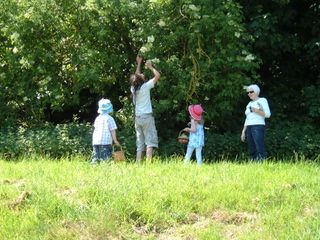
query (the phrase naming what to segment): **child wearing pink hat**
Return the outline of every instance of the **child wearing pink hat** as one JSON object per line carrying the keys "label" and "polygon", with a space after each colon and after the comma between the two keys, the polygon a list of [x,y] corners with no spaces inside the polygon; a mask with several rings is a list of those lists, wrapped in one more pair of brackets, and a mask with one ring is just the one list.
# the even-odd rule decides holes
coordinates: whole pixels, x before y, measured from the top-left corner
{"label": "child wearing pink hat", "polygon": [[190,133],[189,138],[189,140],[186,153],[184,162],[189,164],[191,156],[194,150],[196,150],[196,156],[197,164],[200,165],[202,164],[202,149],[204,145],[204,131],[203,118],[202,114],[204,111],[201,105],[199,104],[195,104],[197,105],[191,105],[188,107],[189,115],[190,113],[191,124],[190,128],[184,128],[183,130]]}

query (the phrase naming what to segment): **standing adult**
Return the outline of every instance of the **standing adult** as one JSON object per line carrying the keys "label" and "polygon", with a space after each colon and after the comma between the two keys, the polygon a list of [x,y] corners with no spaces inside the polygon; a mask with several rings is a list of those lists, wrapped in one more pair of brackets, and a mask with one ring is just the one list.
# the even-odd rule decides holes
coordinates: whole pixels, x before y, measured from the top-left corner
{"label": "standing adult", "polygon": [[153,114],[150,91],[155,85],[158,81],[160,77],[160,73],[154,68],[150,60],[146,61],[146,66],[153,74],[153,78],[147,81],[146,80],[144,74],[141,73],[141,66],[143,58],[139,54],[136,58],[136,69],[135,74],[132,74],[130,78],[131,86],[131,90],[133,97],[133,101],[135,108],[135,119],[136,141],[136,160],[141,161],[143,152],[146,151],[146,156],[147,160],[151,160],[153,153],[153,148],[158,148],[158,140],[157,131],[155,126],[155,122]]}
{"label": "standing adult", "polygon": [[253,160],[261,161],[266,158],[265,147],[264,138],[265,140],[265,118],[270,118],[271,114],[267,99],[265,98],[259,97],[260,92],[260,88],[255,84],[246,87],[247,94],[251,100],[247,105],[245,111],[246,117],[244,125],[241,136],[241,139],[244,143],[246,139],[247,141],[250,159]]}

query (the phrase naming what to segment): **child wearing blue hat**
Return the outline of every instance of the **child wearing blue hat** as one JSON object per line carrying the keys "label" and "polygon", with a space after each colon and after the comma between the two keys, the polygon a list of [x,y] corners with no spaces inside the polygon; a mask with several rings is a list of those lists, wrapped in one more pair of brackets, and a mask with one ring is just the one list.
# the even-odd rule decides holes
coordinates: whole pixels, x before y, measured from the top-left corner
{"label": "child wearing blue hat", "polygon": [[112,144],[114,141],[114,144],[120,146],[116,136],[116,131],[117,127],[114,118],[108,114],[113,113],[113,106],[110,100],[102,98],[98,103],[98,111],[99,115],[96,118],[94,122],[94,129],[92,137],[93,152],[92,159],[92,164],[96,164],[100,161],[106,161],[112,157]]}

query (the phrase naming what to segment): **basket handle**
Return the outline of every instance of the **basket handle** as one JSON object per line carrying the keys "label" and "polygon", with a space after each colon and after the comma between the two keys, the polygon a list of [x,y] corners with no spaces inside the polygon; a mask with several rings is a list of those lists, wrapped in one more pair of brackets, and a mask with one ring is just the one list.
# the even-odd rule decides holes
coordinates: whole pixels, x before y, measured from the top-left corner
{"label": "basket handle", "polygon": [[183,132],[188,132],[183,130],[185,129],[182,129],[179,133],[178,137],[179,135],[180,137]]}
{"label": "basket handle", "polygon": [[123,150],[121,145],[118,146],[114,144],[112,146],[113,152],[115,149],[115,147],[119,147],[122,152]]}

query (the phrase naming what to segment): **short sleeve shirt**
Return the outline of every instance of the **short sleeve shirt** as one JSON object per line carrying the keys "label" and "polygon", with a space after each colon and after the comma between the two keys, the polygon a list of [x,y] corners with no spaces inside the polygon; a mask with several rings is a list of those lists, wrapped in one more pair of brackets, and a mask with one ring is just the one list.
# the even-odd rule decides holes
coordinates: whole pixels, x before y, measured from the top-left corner
{"label": "short sleeve shirt", "polygon": [[92,139],[92,144],[95,145],[107,145],[112,144],[112,138],[111,131],[117,129],[117,127],[114,118],[112,117],[108,114],[100,114],[95,120],[94,125],[94,129]]}
{"label": "short sleeve shirt", "polygon": [[136,116],[140,116],[144,114],[147,114],[152,113],[152,107],[150,94],[150,90],[155,86],[154,79],[155,78],[151,79],[142,85],[139,90],[135,91],[137,92],[135,94],[134,91],[133,87],[131,87],[131,91],[133,94],[133,98],[135,106],[135,114]]}

